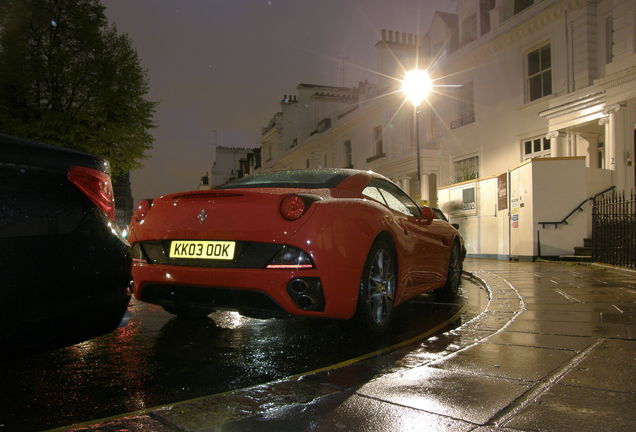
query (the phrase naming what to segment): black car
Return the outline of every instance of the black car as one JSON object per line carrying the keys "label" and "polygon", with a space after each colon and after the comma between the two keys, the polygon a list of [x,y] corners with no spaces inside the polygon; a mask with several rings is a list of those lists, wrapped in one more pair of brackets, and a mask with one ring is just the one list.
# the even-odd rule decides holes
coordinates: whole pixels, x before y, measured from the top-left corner
{"label": "black car", "polygon": [[73,344],[114,330],[122,320],[130,299],[131,263],[129,245],[115,226],[115,207],[108,162],[93,155],[20,139],[0,134],[0,353],[9,355],[35,351]]}

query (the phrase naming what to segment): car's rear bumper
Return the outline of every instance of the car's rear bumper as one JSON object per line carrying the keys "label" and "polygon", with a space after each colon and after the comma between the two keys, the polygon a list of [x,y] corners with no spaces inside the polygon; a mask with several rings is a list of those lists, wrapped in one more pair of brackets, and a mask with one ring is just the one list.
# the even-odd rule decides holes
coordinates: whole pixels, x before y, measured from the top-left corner
{"label": "car's rear bumper", "polygon": [[[351,271],[332,269],[326,271],[314,270],[212,268],[151,264],[136,262],[133,265],[134,294],[137,299],[165,306],[183,305],[188,306],[205,305],[211,310],[220,309],[234,309],[249,315],[260,314],[264,316],[287,316],[291,315],[343,319],[352,318],[356,308],[358,275],[352,278]],[[307,293],[311,301],[295,293],[293,281],[307,281]]]}
{"label": "car's rear bumper", "polygon": [[67,234],[44,235],[6,238],[0,239],[0,266],[3,288],[0,294],[0,351],[15,350],[68,345],[109,332],[117,328],[125,313],[130,299],[131,263],[128,243],[114,233],[96,213],[87,215],[79,226]]}

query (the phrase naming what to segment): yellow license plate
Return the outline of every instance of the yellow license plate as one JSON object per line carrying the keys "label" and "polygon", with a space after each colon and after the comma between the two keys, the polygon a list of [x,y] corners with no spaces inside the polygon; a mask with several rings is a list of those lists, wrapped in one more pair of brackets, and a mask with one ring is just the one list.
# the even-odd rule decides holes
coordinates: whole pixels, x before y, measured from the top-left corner
{"label": "yellow license plate", "polygon": [[235,242],[231,241],[172,241],[171,244],[169,256],[171,258],[202,259],[227,260],[234,260],[235,246]]}

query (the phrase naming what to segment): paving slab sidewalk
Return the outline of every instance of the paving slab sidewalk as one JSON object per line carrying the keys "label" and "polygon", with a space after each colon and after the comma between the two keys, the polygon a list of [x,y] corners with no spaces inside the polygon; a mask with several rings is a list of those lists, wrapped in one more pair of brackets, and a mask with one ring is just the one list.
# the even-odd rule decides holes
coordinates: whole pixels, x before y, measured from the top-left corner
{"label": "paving slab sidewalk", "polygon": [[339,431],[395,430],[440,431],[562,431],[636,430],[636,272],[618,269],[547,262],[510,262],[469,259],[465,267],[469,276],[479,281],[489,292],[490,301],[478,317],[449,332],[429,338],[419,344],[342,368],[161,407],[148,411],[87,426],[61,428],[57,430],[108,431]]}

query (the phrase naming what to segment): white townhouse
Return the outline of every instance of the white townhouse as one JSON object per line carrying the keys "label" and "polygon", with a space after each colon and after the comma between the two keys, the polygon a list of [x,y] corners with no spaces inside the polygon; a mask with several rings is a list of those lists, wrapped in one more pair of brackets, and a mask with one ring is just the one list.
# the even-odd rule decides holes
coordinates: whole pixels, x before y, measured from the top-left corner
{"label": "white townhouse", "polygon": [[588,198],[611,187],[629,191],[635,184],[636,62],[636,0],[460,0],[455,14],[438,12],[422,37],[384,30],[377,47],[379,72],[399,78],[419,60],[420,67],[427,68],[434,82],[433,92],[418,110],[417,122],[413,122],[413,109],[398,92],[399,83],[390,79],[378,79],[376,83],[361,83],[353,89],[300,84],[296,95],[285,97],[261,139],[264,169],[349,166],[377,171],[393,179],[416,199],[442,208],[461,228],[469,254],[476,256],[522,259],[569,254],[591,236],[591,208]]}
{"label": "white townhouse", "polygon": [[215,159],[211,171],[202,176],[198,188],[203,190],[220,185],[230,180],[236,179],[250,174],[260,167],[260,148],[227,147],[215,145],[214,148]]}
{"label": "white townhouse", "polygon": [[[365,81],[352,88],[307,84],[298,84],[295,95],[284,95],[280,102],[281,110],[275,114],[263,131],[259,142],[262,152],[262,170],[342,167],[374,170],[391,178],[416,199],[435,200],[437,184],[434,173],[438,171],[441,154],[438,144],[431,140],[420,139],[421,169],[427,182],[419,192],[417,178],[413,107],[406,103],[400,89],[404,68],[414,68],[416,57],[424,58],[424,51],[419,48],[420,56],[414,55],[422,43],[415,35],[382,30],[382,38],[376,45],[379,73],[374,84]],[[423,138],[426,134],[426,130],[423,126],[419,133]],[[434,181],[428,181],[431,174]]]}

